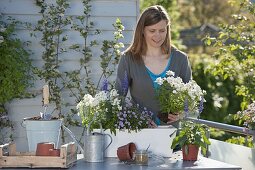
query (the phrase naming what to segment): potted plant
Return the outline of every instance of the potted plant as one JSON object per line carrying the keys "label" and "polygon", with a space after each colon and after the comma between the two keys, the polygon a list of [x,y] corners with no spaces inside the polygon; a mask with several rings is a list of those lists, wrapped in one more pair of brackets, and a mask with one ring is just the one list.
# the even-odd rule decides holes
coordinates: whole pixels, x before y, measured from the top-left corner
{"label": "potted plant", "polygon": [[182,148],[183,158],[183,160],[188,160],[192,161],[197,160],[197,159],[199,148],[201,148],[204,155],[206,154],[207,146],[210,145],[210,142],[207,136],[208,127],[206,125],[194,122],[195,121],[188,120],[184,120],[181,122],[181,126],[180,130],[179,135],[174,138],[171,147],[172,149],[176,147],[178,145]]}
{"label": "potted plant", "polygon": [[[167,123],[168,118],[168,113],[177,114],[181,114],[181,117],[188,116],[183,114],[185,110],[189,110],[189,116],[198,116],[198,107],[200,102],[204,100],[203,96],[204,96],[206,92],[200,88],[200,87],[194,80],[190,80],[188,83],[184,83],[180,77],[176,77],[174,72],[169,70],[166,74],[168,75],[164,78],[157,78],[156,81],[159,85],[159,87],[157,90],[157,98],[158,98],[161,110],[161,113],[158,114],[158,116],[162,122]],[[190,114],[192,113],[193,115]]]}

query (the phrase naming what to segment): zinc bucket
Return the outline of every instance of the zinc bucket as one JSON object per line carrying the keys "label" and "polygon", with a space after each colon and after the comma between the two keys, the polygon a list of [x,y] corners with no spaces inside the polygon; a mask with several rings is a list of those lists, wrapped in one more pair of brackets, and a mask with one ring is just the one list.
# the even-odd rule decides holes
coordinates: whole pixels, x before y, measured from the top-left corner
{"label": "zinc bucket", "polygon": [[26,130],[28,144],[29,152],[34,152],[36,151],[37,143],[48,142],[52,142],[55,144],[55,148],[58,148],[59,142],[60,131],[62,122],[62,120],[32,120],[24,119],[23,122],[25,126]]}

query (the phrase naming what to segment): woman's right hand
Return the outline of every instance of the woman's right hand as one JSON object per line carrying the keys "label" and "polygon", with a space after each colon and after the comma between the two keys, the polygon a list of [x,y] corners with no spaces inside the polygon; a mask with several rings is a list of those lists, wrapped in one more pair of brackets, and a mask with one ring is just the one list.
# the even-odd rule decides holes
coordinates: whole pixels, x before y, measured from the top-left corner
{"label": "woman's right hand", "polygon": [[167,124],[170,124],[179,120],[180,118],[179,113],[175,114],[173,114],[169,113],[168,116],[168,120]]}

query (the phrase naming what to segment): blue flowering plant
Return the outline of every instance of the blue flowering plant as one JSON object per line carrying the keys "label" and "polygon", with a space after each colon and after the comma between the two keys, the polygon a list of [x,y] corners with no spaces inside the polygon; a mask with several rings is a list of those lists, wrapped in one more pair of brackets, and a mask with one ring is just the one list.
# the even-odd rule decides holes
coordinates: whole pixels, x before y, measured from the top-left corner
{"label": "blue flowering plant", "polygon": [[135,131],[137,132],[143,128],[147,128],[152,118],[152,112],[144,108],[133,102],[130,98],[122,96],[123,95],[118,94],[117,90],[112,87],[109,91],[108,88],[107,83],[104,83],[102,90],[98,92],[95,96],[89,94],[85,94],[82,100],[77,104],[78,113],[81,118],[83,126],[88,127],[91,122],[90,130],[92,130],[99,127],[99,123],[103,124],[102,125],[103,129],[110,129],[111,133],[116,134],[116,129],[124,130],[128,130],[128,132]]}
{"label": "blue flowering plant", "polygon": [[180,77],[176,77],[174,72],[169,70],[168,72],[167,70],[167,76],[164,78],[158,78],[157,77],[156,82],[159,86],[157,90],[157,97],[159,101],[161,112],[166,114],[170,113],[175,114],[181,114],[185,112],[189,112],[189,116],[194,115],[198,115],[203,106],[204,98],[203,96],[207,93],[193,80],[191,80],[187,83],[184,83]]}

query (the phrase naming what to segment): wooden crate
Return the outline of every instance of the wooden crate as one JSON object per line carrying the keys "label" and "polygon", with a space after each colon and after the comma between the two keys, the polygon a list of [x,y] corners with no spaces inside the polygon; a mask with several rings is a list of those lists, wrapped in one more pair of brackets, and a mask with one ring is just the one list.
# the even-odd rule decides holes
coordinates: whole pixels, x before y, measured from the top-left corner
{"label": "wooden crate", "polygon": [[[60,157],[52,156],[35,156],[35,152],[17,152],[16,150],[16,146],[14,143],[10,143],[2,145],[0,145],[0,168],[5,168],[14,167],[21,168],[19,167],[34,168],[67,168],[73,165],[77,160],[77,155],[75,151],[76,149],[74,143],[75,142],[72,142],[61,146],[60,153]],[[3,148],[5,148],[8,150],[8,154],[4,154]]]}

